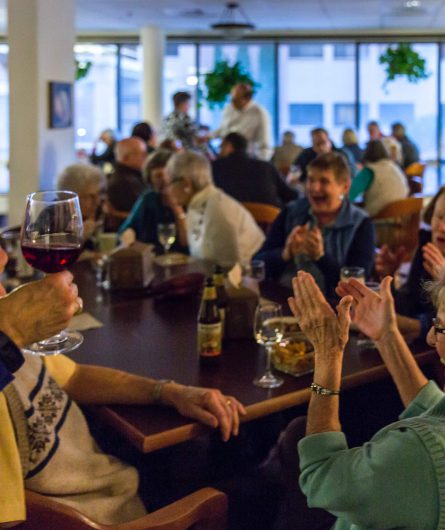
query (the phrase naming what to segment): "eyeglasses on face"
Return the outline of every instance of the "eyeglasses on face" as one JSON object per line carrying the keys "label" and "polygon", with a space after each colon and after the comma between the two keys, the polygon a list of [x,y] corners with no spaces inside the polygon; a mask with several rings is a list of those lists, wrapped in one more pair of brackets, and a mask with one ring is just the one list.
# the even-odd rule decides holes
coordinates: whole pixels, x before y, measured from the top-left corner
{"label": "eyeglasses on face", "polygon": [[432,319],[433,323],[434,331],[436,335],[439,334],[444,334],[445,336],[445,327],[441,325],[438,319],[436,318],[434,318]]}

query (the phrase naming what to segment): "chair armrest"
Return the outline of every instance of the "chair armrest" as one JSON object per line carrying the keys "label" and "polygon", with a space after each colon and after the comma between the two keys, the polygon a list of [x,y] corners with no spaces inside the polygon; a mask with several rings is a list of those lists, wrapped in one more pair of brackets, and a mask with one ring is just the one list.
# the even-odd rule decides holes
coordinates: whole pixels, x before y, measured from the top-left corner
{"label": "chair armrest", "polygon": [[120,525],[113,525],[113,530],[184,530],[193,525],[196,530],[224,530],[226,527],[228,500],[227,495],[216,489],[207,487],[199,490],[171,504],[134,521]]}

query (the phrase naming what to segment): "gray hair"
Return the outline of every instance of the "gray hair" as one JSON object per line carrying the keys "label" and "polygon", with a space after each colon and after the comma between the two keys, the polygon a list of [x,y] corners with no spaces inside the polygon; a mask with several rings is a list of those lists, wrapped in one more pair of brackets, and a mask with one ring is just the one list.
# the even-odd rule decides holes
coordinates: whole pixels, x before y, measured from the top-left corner
{"label": "gray hair", "polygon": [[88,185],[96,185],[101,188],[105,183],[105,177],[102,171],[95,166],[90,164],[79,163],[67,166],[57,178],[57,186],[59,190],[66,190],[75,192],[81,194]]}
{"label": "gray hair", "polygon": [[441,304],[445,303],[445,273],[439,280],[433,281],[428,281],[424,282],[422,286],[424,290],[429,296],[434,306],[438,309]]}
{"label": "gray hair", "polygon": [[193,188],[197,191],[201,190],[213,183],[211,168],[210,164],[207,158],[197,153],[190,151],[186,151],[173,155],[167,163],[167,171],[173,179],[187,178],[191,180]]}

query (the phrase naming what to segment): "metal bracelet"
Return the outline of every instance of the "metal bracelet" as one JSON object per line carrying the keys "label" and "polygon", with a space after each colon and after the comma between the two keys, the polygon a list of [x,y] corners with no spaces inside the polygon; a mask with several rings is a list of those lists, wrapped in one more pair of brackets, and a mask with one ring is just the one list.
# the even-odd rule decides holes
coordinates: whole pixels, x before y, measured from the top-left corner
{"label": "metal bracelet", "polygon": [[152,396],[152,404],[158,404],[160,401],[162,390],[165,384],[171,383],[175,382],[171,379],[167,379],[165,380],[161,380],[157,381],[154,387],[153,393]]}
{"label": "metal bracelet", "polygon": [[317,384],[317,383],[313,382],[312,384],[311,382],[310,388],[312,392],[318,395],[327,396],[334,395],[338,395],[340,394],[340,390],[333,390],[329,389]]}

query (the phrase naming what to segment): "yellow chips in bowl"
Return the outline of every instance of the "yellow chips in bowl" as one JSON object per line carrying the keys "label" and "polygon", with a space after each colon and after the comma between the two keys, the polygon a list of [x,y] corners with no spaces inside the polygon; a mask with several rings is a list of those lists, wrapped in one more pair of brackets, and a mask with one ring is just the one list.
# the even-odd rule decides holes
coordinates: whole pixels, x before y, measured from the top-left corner
{"label": "yellow chips in bowl", "polygon": [[292,375],[299,376],[311,372],[314,367],[314,361],[313,348],[311,344],[300,331],[289,337],[283,339],[280,343],[273,346],[272,353],[272,362],[276,369]]}

